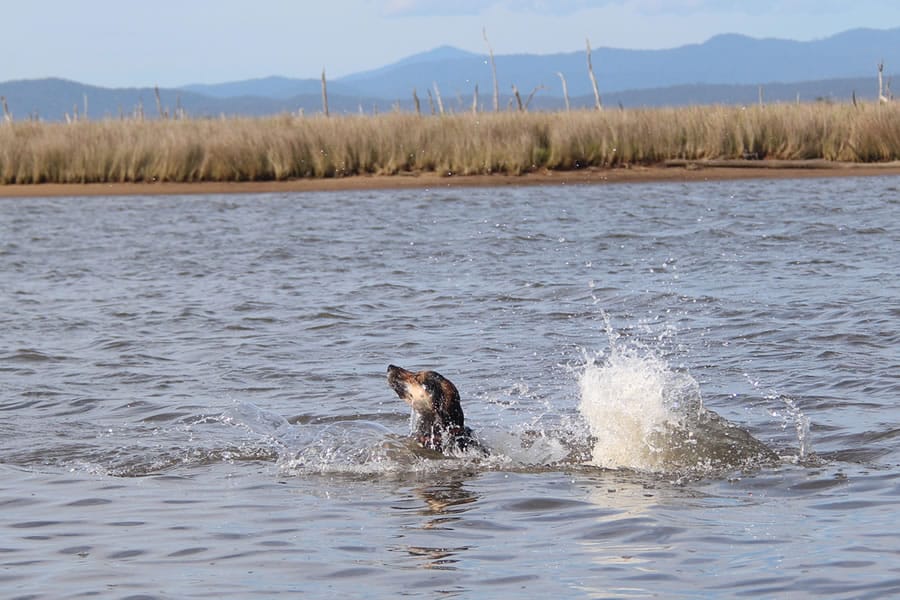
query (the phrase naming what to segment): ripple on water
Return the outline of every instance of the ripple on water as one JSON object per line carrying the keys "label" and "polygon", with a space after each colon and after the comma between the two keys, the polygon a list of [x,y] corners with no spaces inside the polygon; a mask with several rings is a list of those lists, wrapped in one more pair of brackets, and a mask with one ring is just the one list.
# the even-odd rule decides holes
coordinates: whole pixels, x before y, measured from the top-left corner
{"label": "ripple on water", "polygon": [[[900,593],[895,577],[897,429],[898,254],[891,243],[900,217],[891,178],[708,183],[271,195],[250,197],[37,199],[0,203],[0,290],[6,290],[0,324],[0,503],[4,517],[0,558],[3,587],[19,595],[272,598],[275,594],[332,595],[405,593],[514,596],[618,597],[703,595],[885,597]],[[493,452],[490,456],[431,456],[409,443],[410,415],[382,380],[389,363],[439,369],[460,387],[469,424]]]}

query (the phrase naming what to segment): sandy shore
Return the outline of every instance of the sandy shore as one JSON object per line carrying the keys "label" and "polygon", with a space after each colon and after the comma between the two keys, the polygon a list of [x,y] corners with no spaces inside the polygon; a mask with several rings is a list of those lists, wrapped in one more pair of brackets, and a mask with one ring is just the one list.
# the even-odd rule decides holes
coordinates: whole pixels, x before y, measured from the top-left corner
{"label": "sandy shore", "polygon": [[359,176],[325,179],[300,179],[283,181],[170,183],[116,183],[0,185],[0,197],[130,196],[208,194],[244,194],[388,189],[423,189],[526,185],[581,185],[652,182],[696,182],[721,180],[843,177],[850,176],[900,175],[900,162],[867,164],[820,161],[707,161],[703,162],[671,161],[660,166],[604,169],[594,168],[575,171],[550,171],[520,175],[442,176],[432,173],[385,176]]}

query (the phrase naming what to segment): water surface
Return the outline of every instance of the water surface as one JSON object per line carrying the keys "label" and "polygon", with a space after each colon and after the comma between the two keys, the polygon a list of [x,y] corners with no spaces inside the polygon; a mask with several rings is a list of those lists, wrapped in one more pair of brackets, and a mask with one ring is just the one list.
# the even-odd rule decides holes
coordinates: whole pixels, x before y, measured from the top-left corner
{"label": "water surface", "polygon": [[[298,591],[314,597],[563,595],[567,597],[882,597],[900,592],[898,439],[900,435],[900,187],[896,178],[841,179],[448,190],[424,190],[244,196],[31,199],[0,201],[0,587],[5,597],[265,598]],[[467,420],[492,454],[435,458],[409,444],[410,414],[384,381],[386,365],[437,369],[461,389]]]}

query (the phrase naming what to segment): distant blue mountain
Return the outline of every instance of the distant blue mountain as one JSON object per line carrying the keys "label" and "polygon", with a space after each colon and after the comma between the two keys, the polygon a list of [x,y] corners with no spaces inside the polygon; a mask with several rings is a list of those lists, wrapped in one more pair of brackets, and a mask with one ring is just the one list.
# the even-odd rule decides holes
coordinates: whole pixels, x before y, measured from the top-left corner
{"label": "distant blue mountain", "polygon": [[[704,43],[663,50],[628,50],[609,48],[595,48],[592,54],[594,70],[602,93],[697,84],[738,85],[875,76],[877,63],[883,59],[889,68],[900,69],[900,28],[888,30],[858,29],[820,40],[807,42],[773,39],[756,39],[734,34],[716,36]],[[486,56],[460,53],[447,57],[430,56],[426,53],[384,68],[339,79],[353,86],[367,95],[385,98],[406,98],[414,87],[420,90],[430,88],[436,83],[445,95],[470,95],[477,83],[481,93],[490,93],[493,83]],[[558,72],[566,77],[569,92],[573,97],[593,93],[587,73],[585,52],[581,51],[547,55],[499,55],[495,56],[500,90],[508,94],[513,84],[524,92],[543,86],[542,94],[562,95]]]}
{"label": "distant blue mountain", "polygon": [[[900,73],[900,29],[853,29],[824,39],[805,42],[777,39],[757,39],[734,34],[718,35],[703,43],[662,50],[634,50],[595,48],[591,57],[603,100],[607,105],[640,106],[678,105],[692,103],[746,103],[758,101],[760,85],[766,101],[823,99],[848,100],[853,93],[862,99],[875,97],[877,64],[883,60],[887,73]],[[491,107],[492,81],[488,57],[443,45],[379,68],[327,80],[331,112],[365,112],[412,109],[412,92],[416,88],[424,110],[429,110],[425,96],[437,84],[447,110],[468,110],[477,84],[481,107]],[[321,110],[321,80],[271,77],[214,84],[196,84],[160,91],[162,113],[172,115],[179,107],[191,116],[252,115]],[[55,78],[0,83],[0,90],[16,120],[35,116],[56,121],[83,108],[87,96],[89,118],[127,116],[141,110],[147,119],[159,116],[154,88],[101,88]],[[495,55],[502,107],[510,106],[513,84],[525,96],[537,89],[531,109],[555,109],[564,106],[559,72],[565,77],[573,106],[591,106],[593,101],[584,51],[544,55]]]}
{"label": "distant blue mountain", "polygon": [[[238,115],[257,116],[301,111],[319,112],[322,106],[320,88],[313,94],[301,94],[287,98],[275,98],[255,96],[216,97],[179,89],[159,89],[160,102],[157,106],[155,88],[104,88],[56,78],[19,80],[0,83],[0,96],[5,97],[13,118],[17,120],[36,118],[53,121],[65,120],[66,116],[93,119],[142,116],[146,118],[173,117],[180,111],[192,117],[216,117],[222,115]],[[357,112],[361,109],[371,112],[373,106],[382,111],[390,108],[387,102],[370,99],[336,95],[329,100],[331,109],[339,113]]]}
{"label": "distant blue mountain", "polygon": [[[193,84],[184,86],[180,89],[217,98],[252,97],[259,97],[279,99],[287,99],[304,94],[321,95],[321,79],[295,79],[277,76],[215,84]],[[352,87],[333,82],[329,84],[329,93],[355,95],[356,91]]]}
{"label": "distant blue mountain", "polygon": [[[443,45],[428,51],[409,56],[379,70],[379,71],[412,64],[445,61],[449,61],[474,58],[479,58],[480,55],[463,50],[447,45]],[[356,75],[351,75],[346,79],[353,79]]]}

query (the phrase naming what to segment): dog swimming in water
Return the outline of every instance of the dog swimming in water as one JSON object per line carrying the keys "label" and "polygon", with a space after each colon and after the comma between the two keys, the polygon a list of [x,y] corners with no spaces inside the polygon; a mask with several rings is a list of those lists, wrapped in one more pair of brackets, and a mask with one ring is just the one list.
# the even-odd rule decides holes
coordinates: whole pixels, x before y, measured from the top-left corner
{"label": "dog swimming in water", "polygon": [[444,452],[456,450],[463,451],[473,448],[485,451],[474,437],[472,429],[466,426],[458,390],[453,383],[438,373],[430,370],[413,372],[391,364],[387,370],[387,380],[390,387],[417,413],[417,426],[413,437],[424,448]]}

